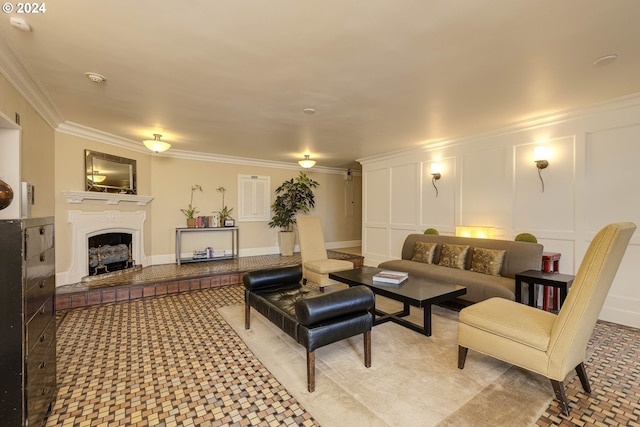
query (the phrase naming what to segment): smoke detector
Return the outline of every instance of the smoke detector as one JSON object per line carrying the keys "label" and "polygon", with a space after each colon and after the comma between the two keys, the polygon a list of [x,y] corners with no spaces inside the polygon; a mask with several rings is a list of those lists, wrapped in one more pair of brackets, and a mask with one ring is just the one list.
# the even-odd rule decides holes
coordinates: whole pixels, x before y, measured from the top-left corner
{"label": "smoke detector", "polygon": [[88,79],[95,83],[102,83],[106,81],[106,78],[103,76],[99,74],[91,72],[88,72],[84,74],[86,75]]}

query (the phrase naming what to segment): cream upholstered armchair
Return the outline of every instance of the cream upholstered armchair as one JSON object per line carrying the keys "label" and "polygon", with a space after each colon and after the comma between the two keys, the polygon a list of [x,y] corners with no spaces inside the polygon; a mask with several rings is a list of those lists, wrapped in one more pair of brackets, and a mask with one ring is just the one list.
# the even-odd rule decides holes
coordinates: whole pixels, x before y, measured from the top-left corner
{"label": "cream upholstered armchair", "polygon": [[341,271],[350,270],[354,268],[353,263],[345,260],[329,259],[327,254],[320,217],[311,215],[298,215],[296,219],[303,271],[303,282],[309,281],[318,285],[322,291],[324,287],[333,283],[328,276],[329,273]]}
{"label": "cream upholstered armchair", "polygon": [[569,410],[563,382],[569,373],[575,369],[585,392],[590,393],[590,386],[584,364],[587,345],[593,329],[631,237],[636,228],[635,224],[627,222],[608,225],[597,233],[584,256],[566,300],[557,315],[505,299],[492,298],[460,310],[458,341],[459,345],[458,368],[463,369],[469,348],[545,376],[550,379],[557,399],[564,414],[568,416]]}

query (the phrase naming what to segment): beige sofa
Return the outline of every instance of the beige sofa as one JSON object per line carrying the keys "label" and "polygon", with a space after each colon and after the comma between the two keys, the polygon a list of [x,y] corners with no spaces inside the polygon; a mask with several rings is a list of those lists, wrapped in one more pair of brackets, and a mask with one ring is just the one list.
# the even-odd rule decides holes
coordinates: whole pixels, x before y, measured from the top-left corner
{"label": "beige sofa", "polygon": [[[515,300],[515,274],[532,269],[540,270],[541,266],[543,248],[542,244],[504,240],[468,238],[452,236],[413,234],[406,237],[400,259],[383,262],[377,267],[385,269],[408,272],[412,276],[431,279],[437,282],[464,285],[468,292],[460,298],[466,302],[474,303],[494,297],[499,297],[511,300]],[[469,247],[464,258],[457,260],[459,267],[439,265],[452,262],[451,251],[447,250],[443,258],[443,245],[460,245]],[[415,248],[418,242],[435,243],[431,263],[412,260],[421,257],[422,253]],[[463,249],[459,246],[454,248],[450,246],[447,249]],[[431,245],[421,245],[422,249]],[[485,269],[489,263],[491,268]]]}

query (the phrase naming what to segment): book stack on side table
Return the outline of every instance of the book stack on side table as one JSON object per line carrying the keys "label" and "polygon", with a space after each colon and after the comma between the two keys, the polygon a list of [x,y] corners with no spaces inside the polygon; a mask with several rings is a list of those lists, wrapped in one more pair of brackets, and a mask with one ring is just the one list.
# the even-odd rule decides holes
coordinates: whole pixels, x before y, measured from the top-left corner
{"label": "book stack on side table", "polygon": [[383,284],[388,285],[400,284],[408,279],[408,272],[403,272],[387,270],[383,270],[372,277],[374,284]]}

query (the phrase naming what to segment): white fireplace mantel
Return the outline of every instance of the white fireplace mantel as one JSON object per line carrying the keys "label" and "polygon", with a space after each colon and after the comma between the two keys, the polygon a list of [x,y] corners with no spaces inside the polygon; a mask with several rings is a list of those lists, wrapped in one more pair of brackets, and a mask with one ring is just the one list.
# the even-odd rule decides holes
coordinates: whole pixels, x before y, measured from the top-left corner
{"label": "white fireplace mantel", "polygon": [[146,196],[126,194],[95,192],[79,191],[62,191],[66,198],[67,203],[79,204],[86,200],[104,200],[109,205],[116,205],[122,202],[134,202],[138,205],[147,205],[153,200],[153,196]]}
{"label": "white fireplace mantel", "polygon": [[132,212],[111,211],[97,212],[87,212],[72,210],[68,212],[68,221],[71,225],[72,233],[71,266],[64,276],[60,276],[63,281],[60,285],[76,283],[89,274],[88,259],[88,238],[97,235],[107,233],[128,233],[132,235],[132,257],[137,265],[147,265],[147,258],[144,252],[144,223],[146,219],[146,212],[142,211]]}

